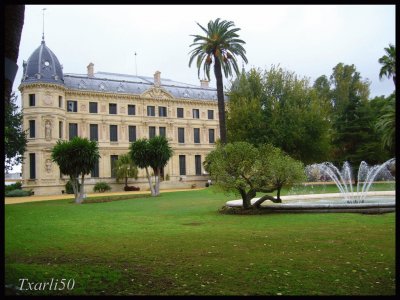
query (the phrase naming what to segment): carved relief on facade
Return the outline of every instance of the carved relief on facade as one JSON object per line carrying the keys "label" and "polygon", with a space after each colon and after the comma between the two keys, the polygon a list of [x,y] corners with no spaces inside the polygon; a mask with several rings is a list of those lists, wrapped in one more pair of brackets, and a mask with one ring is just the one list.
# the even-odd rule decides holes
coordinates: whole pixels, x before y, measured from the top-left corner
{"label": "carved relief on facade", "polygon": [[155,99],[169,99],[174,98],[170,94],[161,88],[157,87],[155,87],[143,93],[143,96],[148,97]]}
{"label": "carved relief on facade", "polygon": [[43,98],[43,104],[47,106],[51,106],[53,103],[52,97],[50,92],[46,92]]}
{"label": "carved relief on facade", "polygon": [[45,162],[45,169],[46,173],[51,173],[52,171],[52,164],[53,164],[51,159],[49,158],[47,158]]}
{"label": "carved relief on facade", "polygon": [[45,139],[48,141],[50,141],[52,137],[52,124],[51,120],[45,120]]}
{"label": "carved relief on facade", "polygon": [[87,111],[87,107],[86,104],[81,104],[80,111],[82,112],[86,112]]}
{"label": "carved relief on facade", "polygon": [[120,109],[120,113],[123,114],[125,114],[126,110],[125,106],[122,106]]}
{"label": "carved relief on facade", "polygon": [[106,111],[106,105],[102,104],[100,108],[100,112],[103,113],[107,112]]}

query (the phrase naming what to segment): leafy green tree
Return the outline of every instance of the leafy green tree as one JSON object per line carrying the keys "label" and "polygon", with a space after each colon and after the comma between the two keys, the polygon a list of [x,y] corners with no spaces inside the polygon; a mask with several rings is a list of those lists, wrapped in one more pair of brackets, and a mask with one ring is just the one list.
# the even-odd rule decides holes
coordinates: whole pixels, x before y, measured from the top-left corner
{"label": "leafy green tree", "polygon": [[239,141],[246,141],[255,145],[260,144],[266,141],[266,136],[268,128],[268,123],[264,121],[271,116],[265,116],[266,111],[262,109],[262,104],[264,101],[265,94],[263,84],[263,80],[260,70],[252,69],[247,73],[241,73],[232,85],[229,94],[229,101],[227,115],[227,134],[228,140],[232,142]]}
{"label": "leafy green tree", "polygon": [[[270,200],[274,202],[281,202],[280,193],[282,187],[292,185],[305,180],[305,174],[303,164],[291,158],[279,149],[269,145],[262,145],[258,148],[246,142],[234,142],[236,143],[218,144],[215,150],[211,151],[207,156],[204,164],[216,186],[222,190],[228,192],[233,192],[240,195],[243,201],[243,208],[259,207],[266,200]],[[263,196],[253,204],[250,201],[255,197],[257,192],[270,193],[277,191],[277,197],[268,194]]]}
{"label": "leafy green tree", "polygon": [[115,162],[114,168],[117,182],[118,182],[122,179],[126,180],[125,181],[125,187],[129,186],[128,185],[128,178],[132,178],[137,179],[138,177],[138,169],[134,162],[132,161],[131,157],[128,153],[118,157],[118,158]]}
{"label": "leafy green tree", "polygon": [[5,160],[5,170],[11,170],[13,166],[21,163],[23,158],[24,153],[26,148],[27,140],[26,133],[23,129],[23,117],[22,112],[18,112],[18,107],[16,104],[17,96],[13,92],[9,101],[5,101],[4,108],[4,138]]}
{"label": "leafy green tree", "polygon": [[369,88],[370,84],[367,80],[363,80],[359,72],[357,72],[355,65],[346,65],[342,63],[338,63],[333,69],[332,74],[330,77],[331,91],[332,98],[331,101],[333,108],[334,112],[339,116],[348,106],[349,102],[357,101],[368,101],[370,91]]}
{"label": "leafy green tree", "polygon": [[[160,178],[161,169],[164,168],[173,154],[173,151],[169,144],[167,139],[162,136],[156,136],[148,140],[145,138],[137,140],[130,145],[130,150],[129,154],[132,160],[139,168],[143,168],[146,170],[146,174],[149,184],[152,196],[158,196],[160,192],[160,188],[159,187],[160,183],[159,176]],[[154,187],[148,168],[151,167],[155,176],[155,182]]]}
{"label": "leafy green tree", "polygon": [[198,35],[191,35],[195,38],[190,46],[196,47],[190,51],[191,54],[189,62],[189,68],[196,57],[196,65],[198,69],[198,75],[200,79],[200,70],[202,66],[206,76],[210,81],[210,67],[214,61],[214,72],[216,80],[217,89],[218,107],[220,130],[220,138],[222,143],[226,143],[226,136],[225,103],[223,88],[222,69],[225,76],[232,75],[232,68],[236,74],[240,74],[235,55],[239,55],[247,64],[246,52],[242,45],[246,43],[239,39],[237,32],[241,28],[235,28],[233,22],[224,20],[220,22],[220,17],[214,21],[210,20],[206,29],[198,23],[197,24],[204,32],[206,36]]}
{"label": "leafy green tree", "polygon": [[396,50],[394,45],[390,44],[389,43],[389,47],[384,48],[386,55],[382,56],[378,61],[382,66],[380,70],[379,77],[382,79],[384,75],[388,78],[392,77],[395,85],[396,87]]}
{"label": "leafy green tree", "polygon": [[262,71],[253,69],[239,77],[232,85],[229,95],[230,100],[227,120],[229,140],[233,142],[238,141],[246,141],[255,145],[266,143],[270,143],[283,150],[294,158],[307,163],[326,159],[330,151],[330,124],[326,102],[320,100],[306,78],[300,78],[293,72],[286,71],[279,67],[272,66],[270,70]]}
{"label": "leafy green tree", "polygon": [[344,161],[349,161],[354,168],[358,167],[362,160],[365,160],[377,158],[376,154],[379,147],[375,148],[377,138],[373,128],[373,114],[368,99],[370,82],[363,80],[360,74],[356,69],[354,65],[347,65],[340,63],[334,67],[330,77],[331,81],[331,91],[333,108],[331,117],[332,121],[332,141],[333,147],[332,159],[334,163],[340,164]]}
{"label": "leafy green tree", "polygon": [[[97,141],[91,141],[86,138],[82,138],[78,136],[69,141],[58,140],[55,146],[53,147],[51,156],[53,161],[57,163],[62,174],[69,175],[75,196],[75,203],[81,204],[85,198],[84,185],[84,176],[90,173],[100,157]],[[81,176],[80,191],[78,191],[79,178]]]}

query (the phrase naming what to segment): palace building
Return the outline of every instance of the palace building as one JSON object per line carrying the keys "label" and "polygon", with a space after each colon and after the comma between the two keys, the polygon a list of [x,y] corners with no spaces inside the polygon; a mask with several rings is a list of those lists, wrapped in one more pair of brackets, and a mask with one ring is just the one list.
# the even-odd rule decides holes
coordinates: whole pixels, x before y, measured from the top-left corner
{"label": "palace building", "polygon": [[[24,129],[28,131],[28,141],[22,168],[23,187],[34,191],[35,195],[61,194],[65,192],[65,185],[69,177],[61,174],[57,164],[51,160],[51,151],[58,139],[69,140],[78,135],[98,142],[101,159],[85,180],[86,192],[92,192],[95,182],[106,182],[112,187],[112,191],[122,191],[125,184],[116,182],[113,165],[118,156],[129,152],[129,145],[137,139],[163,135],[167,137],[174,152],[173,156],[163,170],[163,181],[160,188],[202,186],[209,179],[203,167],[204,158],[215,146],[215,142],[219,137],[217,97],[216,89],[208,87],[208,81],[201,80],[199,86],[174,81],[162,78],[160,72],[156,71],[153,77],[128,75],[94,71],[94,63],[87,65],[87,74],[64,74],[62,66],[56,56],[46,45],[43,39],[40,45],[23,65],[23,76],[19,89],[21,93]],[[149,189],[144,170],[139,169],[139,179],[129,179],[129,185],[139,186],[143,191]]]}

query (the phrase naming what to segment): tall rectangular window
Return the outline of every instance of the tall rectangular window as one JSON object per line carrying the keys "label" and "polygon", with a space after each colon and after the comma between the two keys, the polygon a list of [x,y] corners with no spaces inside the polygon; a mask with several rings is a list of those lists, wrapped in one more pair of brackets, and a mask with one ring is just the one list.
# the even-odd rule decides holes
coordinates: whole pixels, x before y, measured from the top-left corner
{"label": "tall rectangular window", "polygon": [[35,106],[35,94],[29,94],[29,106]]}
{"label": "tall rectangular window", "polygon": [[156,135],[156,127],[152,126],[150,126],[149,129],[149,139],[155,137]]}
{"label": "tall rectangular window", "polygon": [[147,106],[147,116],[155,116],[155,106]]}
{"label": "tall rectangular window", "polygon": [[63,137],[63,122],[61,121],[59,121],[59,139],[62,139]]}
{"label": "tall rectangular window", "polygon": [[185,143],[185,132],[184,128],[178,128],[178,143]]}
{"label": "tall rectangular window", "polygon": [[113,103],[109,103],[109,114],[117,114],[117,104]]}
{"label": "tall rectangular window", "polygon": [[68,100],[67,103],[67,111],[70,112],[77,112],[77,101],[72,100]]}
{"label": "tall rectangular window", "polygon": [[166,127],[159,127],[159,135],[165,137],[166,137]]}
{"label": "tall rectangular window", "polygon": [[76,123],[69,123],[69,140],[71,140],[76,136],[78,136],[78,124]]}
{"label": "tall rectangular window", "polygon": [[128,115],[135,115],[136,113],[135,105],[128,105]]}
{"label": "tall rectangular window", "polygon": [[136,141],[136,126],[131,126],[131,124],[128,128],[129,134],[128,132],[129,136],[129,142],[133,142]]}
{"label": "tall rectangular window", "polygon": [[118,140],[118,125],[110,125],[110,141],[113,142],[117,142]]}
{"label": "tall rectangular window", "polygon": [[114,178],[116,177],[115,162],[117,159],[118,161],[118,155],[110,155],[110,159],[111,173],[111,177]]}
{"label": "tall rectangular window", "polygon": [[62,96],[59,96],[58,99],[58,104],[59,108],[62,108],[63,107]]}
{"label": "tall rectangular window", "polygon": [[90,124],[90,140],[93,141],[98,141],[98,124]]}
{"label": "tall rectangular window", "polygon": [[199,113],[199,109],[193,109],[193,118],[195,119],[199,119],[200,114]]}
{"label": "tall rectangular window", "polygon": [[209,141],[210,145],[211,143],[215,143],[215,130],[213,129],[209,129]]}
{"label": "tall rectangular window", "polygon": [[179,155],[179,165],[180,175],[186,175],[186,159],[185,155]]}
{"label": "tall rectangular window", "polygon": [[29,120],[29,137],[31,138],[35,138],[35,120]]}
{"label": "tall rectangular window", "polygon": [[89,102],[89,113],[98,113],[98,103],[96,102]]}
{"label": "tall rectangular window", "polygon": [[97,160],[92,170],[91,171],[91,177],[94,178],[98,178],[99,176],[99,160]]}
{"label": "tall rectangular window", "polygon": [[160,106],[159,109],[159,117],[167,117],[167,107]]}
{"label": "tall rectangular window", "polygon": [[200,143],[200,128],[194,128],[194,143]]}
{"label": "tall rectangular window", "polygon": [[35,153],[29,153],[29,161],[30,179],[36,179],[36,164]]}
{"label": "tall rectangular window", "polygon": [[183,108],[177,108],[177,118],[184,118],[184,112]]}
{"label": "tall rectangular window", "polygon": [[201,175],[201,155],[195,155],[195,174],[197,175]]}
{"label": "tall rectangular window", "polygon": [[213,118],[214,120],[214,110],[208,110],[208,119],[212,120]]}

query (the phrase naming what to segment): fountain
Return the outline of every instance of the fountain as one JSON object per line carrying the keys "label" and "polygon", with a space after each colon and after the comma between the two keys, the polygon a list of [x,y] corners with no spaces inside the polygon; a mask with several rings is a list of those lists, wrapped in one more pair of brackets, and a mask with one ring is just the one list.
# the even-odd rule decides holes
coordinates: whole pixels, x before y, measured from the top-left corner
{"label": "fountain", "polygon": [[383,173],[387,179],[388,177],[393,180],[393,176],[389,173],[388,167],[395,163],[395,158],[393,158],[380,165],[376,165],[371,167],[364,161],[361,162],[358,172],[357,181],[357,186],[355,191],[353,191],[353,179],[351,165],[347,162],[345,162],[341,171],[330,162],[326,162],[324,163],[311,165],[309,169],[313,169],[315,168],[320,171],[323,175],[327,175],[330,179],[334,181],[340,192],[344,200],[348,203],[364,203],[368,191],[371,185],[377,176]]}
{"label": "fountain", "polygon": [[[323,194],[284,196],[282,197],[282,203],[276,203],[264,202],[261,207],[269,212],[348,212],[371,213],[379,213],[395,211],[395,191],[377,192],[368,192],[374,180],[379,178],[389,180],[393,180],[394,178],[390,170],[395,165],[395,157],[380,165],[369,166],[366,162],[362,161],[359,167],[357,177],[357,184],[355,188],[353,186],[355,182],[349,162],[344,163],[341,171],[330,162],[310,165],[306,168],[306,172],[309,177],[333,181],[339,189],[339,193],[331,194]],[[237,207],[242,205],[242,200],[227,201],[226,206],[231,207]],[[253,198],[252,202],[258,201],[258,198]]]}

